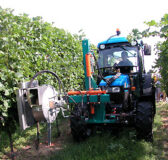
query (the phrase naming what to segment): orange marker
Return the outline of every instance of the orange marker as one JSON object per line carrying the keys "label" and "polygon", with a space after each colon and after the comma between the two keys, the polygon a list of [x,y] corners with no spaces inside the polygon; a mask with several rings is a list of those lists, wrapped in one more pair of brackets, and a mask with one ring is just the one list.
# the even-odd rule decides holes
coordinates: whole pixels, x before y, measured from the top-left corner
{"label": "orange marker", "polygon": [[132,86],[131,89],[131,91],[135,91],[136,89],[136,87]]}
{"label": "orange marker", "polygon": [[90,54],[86,54],[85,56],[86,62],[86,69],[87,77],[91,77],[91,66],[90,59],[91,55]]}
{"label": "orange marker", "polygon": [[68,95],[83,95],[87,94],[92,95],[105,94],[106,94],[106,90],[91,90],[87,91],[70,91],[69,90]]}
{"label": "orange marker", "polygon": [[95,114],[95,109],[93,105],[91,104],[90,106],[91,110],[91,114]]}

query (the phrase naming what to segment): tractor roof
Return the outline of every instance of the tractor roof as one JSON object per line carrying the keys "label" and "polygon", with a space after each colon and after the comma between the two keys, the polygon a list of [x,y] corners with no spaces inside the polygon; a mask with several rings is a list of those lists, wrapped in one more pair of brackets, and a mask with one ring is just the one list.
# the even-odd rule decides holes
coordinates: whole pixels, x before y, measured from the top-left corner
{"label": "tractor roof", "polygon": [[125,37],[113,37],[108,40],[104,41],[103,41],[97,44],[99,45],[97,47],[99,48],[101,44],[105,44],[104,45],[108,44],[117,43],[128,42],[127,38]]}

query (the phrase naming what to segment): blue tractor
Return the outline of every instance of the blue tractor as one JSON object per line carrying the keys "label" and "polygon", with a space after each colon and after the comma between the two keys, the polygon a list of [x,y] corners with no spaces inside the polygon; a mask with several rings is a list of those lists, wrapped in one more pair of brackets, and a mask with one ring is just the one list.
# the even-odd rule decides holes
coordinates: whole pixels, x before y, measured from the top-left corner
{"label": "blue tractor", "polygon": [[[144,55],[151,55],[151,47],[141,41],[139,44],[136,40],[130,43],[125,37],[119,37],[119,31],[117,31],[117,35],[110,37],[109,39],[99,43],[97,47],[98,60],[93,52],[91,52],[88,40],[83,40],[83,60],[85,75],[85,85],[86,91],[72,91],[68,92],[69,98],[69,102],[72,104],[76,103],[71,112],[71,131],[75,140],[81,140],[91,135],[96,130],[103,128],[109,128],[112,132],[126,126],[130,126],[136,128],[136,134],[138,139],[144,139],[147,141],[152,141],[153,137],[152,130],[152,126],[156,108],[155,103],[155,88],[151,74],[145,72],[144,59]],[[93,69],[94,64],[96,64],[97,73],[96,77]]]}

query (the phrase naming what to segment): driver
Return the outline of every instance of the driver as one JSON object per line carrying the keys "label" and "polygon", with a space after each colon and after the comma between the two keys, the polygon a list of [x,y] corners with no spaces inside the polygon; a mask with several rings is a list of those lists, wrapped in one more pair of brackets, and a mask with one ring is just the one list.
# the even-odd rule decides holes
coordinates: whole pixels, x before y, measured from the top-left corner
{"label": "driver", "polygon": [[121,53],[122,61],[121,60],[118,64],[118,66],[133,66],[132,62],[129,60],[128,59],[128,53],[125,51],[124,51]]}

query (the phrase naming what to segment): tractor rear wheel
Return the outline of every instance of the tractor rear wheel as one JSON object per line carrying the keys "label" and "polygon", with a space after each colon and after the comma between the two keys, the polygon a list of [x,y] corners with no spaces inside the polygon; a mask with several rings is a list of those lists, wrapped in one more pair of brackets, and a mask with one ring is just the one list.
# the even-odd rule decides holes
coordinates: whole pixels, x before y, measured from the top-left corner
{"label": "tractor rear wheel", "polygon": [[79,117],[71,117],[70,121],[71,133],[75,141],[79,141],[78,142],[83,140],[87,138],[90,134],[91,132],[87,126],[86,122]]}
{"label": "tractor rear wheel", "polygon": [[152,142],[153,140],[152,126],[153,122],[153,107],[151,102],[139,102],[138,107],[137,105],[136,118],[136,125],[135,123],[136,127],[137,135],[137,139],[144,139],[146,141]]}

